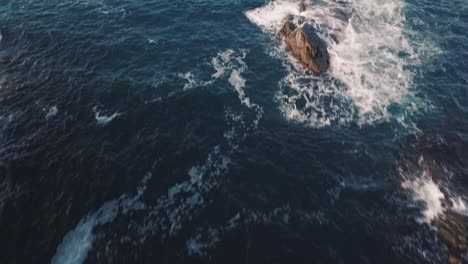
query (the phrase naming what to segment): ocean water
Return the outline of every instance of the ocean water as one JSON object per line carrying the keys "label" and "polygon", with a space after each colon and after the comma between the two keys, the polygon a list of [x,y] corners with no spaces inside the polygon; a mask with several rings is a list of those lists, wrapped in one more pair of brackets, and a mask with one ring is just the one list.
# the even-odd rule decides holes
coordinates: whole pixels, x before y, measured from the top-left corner
{"label": "ocean water", "polygon": [[[0,263],[372,263],[447,263],[450,250],[440,237],[438,221],[451,214],[468,230],[468,6],[467,0],[306,0],[307,11],[299,12],[299,0],[118,0],[0,1]],[[332,68],[320,77],[304,70],[275,36],[286,15],[294,15],[312,26],[327,45]],[[467,252],[459,253],[460,261],[468,262]]]}

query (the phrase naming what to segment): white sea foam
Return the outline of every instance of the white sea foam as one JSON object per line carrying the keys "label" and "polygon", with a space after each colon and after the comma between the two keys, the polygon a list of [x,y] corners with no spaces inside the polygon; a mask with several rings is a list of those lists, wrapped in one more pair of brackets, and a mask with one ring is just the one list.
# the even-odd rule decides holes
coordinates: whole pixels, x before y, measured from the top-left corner
{"label": "white sea foam", "polygon": [[[89,252],[96,238],[95,231],[96,227],[113,222],[119,214],[125,215],[130,212],[144,210],[145,214],[143,223],[136,226],[136,231],[140,238],[140,242],[145,241],[146,237],[157,233],[161,233],[171,236],[177,235],[182,228],[184,223],[190,220],[205,204],[206,195],[219,187],[231,161],[230,156],[250,130],[256,129],[262,112],[260,107],[255,118],[250,124],[245,122],[242,114],[236,115],[228,109],[226,115],[227,122],[232,128],[228,136],[225,135],[229,147],[224,150],[219,146],[215,147],[203,164],[192,167],[188,170],[188,179],[169,188],[166,195],[161,195],[153,206],[148,206],[142,202],[141,198],[147,187],[147,182],[152,177],[150,173],[143,178],[136,194],[132,196],[125,194],[117,199],[107,202],[95,212],[83,218],[76,227],[65,236],[52,260],[52,263],[83,263],[86,259]],[[200,252],[202,255],[203,249],[214,246],[217,241],[213,238],[210,243],[202,243],[195,240],[189,241],[187,246],[192,253]]]}
{"label": "white sea foam", "polygon": [[91,249],[95,239],[94,231],[95,227],[104,224],[111,222],[114,220],[117,214],[118,204],[116,200],[111,201],[106,203],[97,211],[89,215],[80,221],[76,228],[66,234],[62,242],[59,246],[51,262],[53,264],[78,264],[84,262],[90,249]]}
{"label": "white sea foam", "polygon": [[142,179],[135,195],[134,196],[124,195],[117,199],[112,200],[105,203],[95,212],[88,215],[82,219],[74,229],[67,233],[63,239],[51,261],[52,264],[77,264],[84,263],[87,257],[88,253],[91,249],[96,238],[95,231],[95,227],[114,222],[120,210],[121,214],[126,214],[130,211],[140,210],[144,208],[144,205],[139,201],[147,187],[147,183],[152,176],[152,174],[148,172]]}
{"label": "white sea foam", "polygon": [[468,208],[466,200],[458,196],[457,197],[451,198],[452,206],[452,210],[457,213],[463,215],[468,216]]}
{"label": "white sea foam", "polygon": [[111,115],[110,116],[106,115],[101,115],[98,113],[96,113],[95,118],[98,124],[102,126],[103,126],[107,124],[120,115],[120,113],[114,113]]}
{"label": "white sea foam", "polygon": [[108,123],[112,121],[117,117],[121,115],[121,113],[116,112],[110,115],[106,115],[102,114],[101,113],[97,108],[98,107],[94,107],[93,110],[95,115],[95,119],[98,125],[103,126],[107,125]]}
{"label": "white sea foam", "polygon": [[186,83],[184,85],[184,90],[188,90],[194,88],[208,85],[213,83],[213,81],[212,80],[206,81],[197,80],[197,79],[193,73],[192,72],[188,72],[184,74],[180,74],[180,77],[184,78],[186,81]]}
{"label": "white sea foam", "polygon": [[48,119],[49,119],[57,115],[58,111],[58,110],[57,106],[53,106],[52,108],[51,106],[46,114],[45,118]]}
{"label": "white sea foam", "polygon": [[196,77],[194,73],[190,72],[183,74],[179,74],[179,77],[185,79],[186,83],[184,85],[184,90],[188,90],[193,88],[210,85],[217,79],[224,75],[226,71],[232,70],[234,65],[231,63],[231,59],[237,59],[231,57],[236,53],[231,49],[226,49],[228,50],[218,53],[216,57],[211,59],[212,65],[216,72],[212,75],[210,80],[203,80]]}
{"label": "white sea foam", "polygon": [[[140,237],[140,241],[144,241],[149,236],[156,234],[164,234],[171,237],[176,236],[186,223],[191,221],[194,216],[203,208],[206,206],[207,200],[206,196],[214,190],[218,189],[223,182],[223,177],[228,172],[232,154],[251,131],[257,129],[258,124],[262,112],[260,107],[253,110],[258,111],[255,119],[250,122],[246,122],[243,114],[236,114],[229,107],[226,111],[226,120],[230,128],[224,135],[227,142],[227,147],[223,148],[218,145],[210,152],[205,162],[200,165],[192,167],[188,170],[188,174],[189,178],[170,187],[165,195],[158,198],[155,205],[148,208],[148,212],[144,219],[143,223],[137,227],[136,231]],[[196,237],[186,243],[189,251],[195,254],[202,254],[202,249],[213,246],[213,239],[204,242],[199,240]]]}
{"label": "white sea foam", "polygon": [[[224,133],[224,137],[227,141],[227,147],[223,148],[218,145],[211,151],[203,164],[188,169],[188,179],[174,185],[168,189],[167,194],[160,196],[154,205],[148,206],[141,201],[141,197],[146,189],[147,183],[151,175],[143,179],[135,196],[123,195],[117,199],[106,203],[97,211],[83,218],[74,230],[70,231],[65,237],[51,263],[83,263],[95,240],[94,228],[101,225],[112,223],[119,214],[127,214],[132,211],[139,210],[145,210],[144,222],[133,227],[140,237],[142,243],[149,236],[157,233],[169,236],[176,236],[182,228],[185,222],[190,221],[195,214],[205,205],[207,194],[219,187],[222,182],[222,176],[225,175],[231,162],[230,157],[249,133],[256,129],[264,111],[260,106],[251,102],[244,92],[245,81],[240,74],[247,68],[244,59],[247,54],[243,51],[240,56],[230,49],[217,55],[212,61],[216,72],[211,78],[217,79],[230,72],[229,82],[235,89],[242,104],[256,113],[255,117],[249,121],[244,119],[244,113],[236,113],[228,107],[226,111],[226,120],[230,128]],[[210,243],[202,243],[196,240],[188,241],[187,246],[192,253],[202,253],[204,248],[213,247],[217,241],[213,236]],[[192,74],[188,73],[183,76],[189,80],[189,84],[197,83],[194,79]],[[99,123],[99,117],[102,117],[96,107],[92,108]],[[101,123],[105,124],[117,116],[104,118]]]}
{"label": "white sea foam", "polygon": [[179,74],[180,77],[185,79],[184,90],[188,90],[197,87],[211,85],[215,80],[229,76],[228,81],[236,92],[241,103],[249,108],[255,108],[259,111],[259,106],[252,103],[250,99],[246,94],[244,90],[246,83],[246,79],[242,75],[247,68],[245,60],[247,53],[245,50],[235,51],[231,49],[226,50],[218,53],[211,61],[213,67],[215,71],[211,76],[211,80],[199,80],[191,71],[184,74]]}
{"label": "white sea foam", "polygon": [[194,75],[190,72],[187,73],[182,76],[186,79],[187,83],[184,86],[184,90],[187,90],[196,87],[197,83],[194,78]]}
{"label": "white sea foam", "polygon": [[431,224],[432,221],[443,213],[444,209],[442,203],[444,196],[440,188],[424,170],[419,177],[415,177],[411,179],[407,178],[402,184],[403,188],[411,190],[414,200],[419,202],[423,202],[425,206],[424,210],[422,211],[423,217],[418,219],[419,222],[424,223]]}
{"label": "white sea foam", "polygon": [[[422,223],[426,223],[430,224],[435,219],[445,213],[456,213],[461,215],[468,216],[468,203],[466,197],[456,192],[452,185],[451,180],[455,174],[454,172],[449,170],[446,166],[437,163],[433,160],[427,160],[421,155],[418,161],[418,172],[410,172],[403,170],[400,166],[400,174],[403,179],[402,187],[411,191],[414,200],[424,204],[424,208],[422,211],[423,217],[417,220]],[[437,178],[437,182],[433,180]],[[437,169],[438,166],[441,170]]]}
{"label": "white sea foam", "polygon": [[238,94],[239,99],[241,102],[243,104],[250,108],[252,107],[252,105],[249,98],[245,95],[245,93],[243,89],[245,86],[246,80],[241,76],[242,70],[233,70],[229,78],[229,83],[234,87]]}
{"label": "white sea foam", "polygon": [[262,30],[269,33],[275,33],[279,30],[282,25],[282,22],[287,15],[301,15],[299,11],[299,1],[287,1],[281,0],[279,1],[271,1],[266,5],[262,7],[252,10],[246,12],[246,16],[248,17],[250,21],[261,27]]}
{"label": "white sea foam", "polygon": [[240,54],[231,49],[218,53],[216,57],[212,59],[213,68],[217,71],[211,76],[216,79],[217,79],[230,72],[228,80],[231,85],[237,93],[241,103],[249,108],[259,108],[259,106],[251,102],[250,98],[245,94],[244,88],[246,84],[246,80],[242,77],[242,73],[248,68],[245,62],[245,58],[247,54],[246,50],[241,50]]}
{"label": "white sea foam", "polygon": [[[231,161],[230,156],[251,129],[256,129],[259,120],[255,119],[251,124],[246,123],[242,115],[236,115],[227,109],[226,118],[232,129],[227,138],[229,148],[223,151],[220,146],[216,146],[202,165],[191,167],[188,171],[188,179],[169,188],[166,195],[159,197],[154,206],[147,206],[140,200],[147,187],[147,183],[152,174],[147,174],[142,180],[136,194],[132,196],[126,194],[117,199],[107,202],[95,212],[83,218],[76,227],[65,236],[52,260],[52,263],[83,263],[86,259],[89,252],[96,238],[95,231],[96,227],[113,222],[119,214],[125,215],[130,212],[144,210],[145,216],[142,224],[136,226],[136,231],[140,238],[140,242],[145,241],[146,237],[158,233],[162,233],[171,236],[177,235],[182,228],[184,223],[190,220],[205,204],[206,195],[219,187]],[[187,246],[190,253],[203,255],[204,249],[212,247],[219,241],[215,233],[210,233],[210,240],[206,242],[199,241],[197,237],[187,242]],[[261,114],[256,116],[261,119]]]}
{"label": "white sea foam", "polygon": [[256,9],[246,12],[246,16],[266,33],[273,37],[280,28],[284,17],[289,14],[302,17],[305,22],[314,25],[316,31],[328,45],[328,49],[331,57],[331,67],[328,73],[318,77],[307,74],[291,56],[285,56],[286,48],[279,45],[271,51],[272,55],[281,58],[288,57],[284,64],[290,72],[280,84],[281,90],[278,94],[279,107],[286,117],[315,127],[325,126],[336,123],[341,124],[355,122],[361,125],[392,119],[393,115],[388,108],[398,105],[403,113],[413,111],[422,103],[414,99],[412,79],[414,74],[409,68],[420,62],[413,46],[417,43],[410,43],[405,25],[404,2],[400,0],[348,0],[336,2],[331,0],[307,2],[308,7],[305,12],[300,13],[298,9],[298,1],[276,0]]}
{"label": "white sea foam", "polygon": [[156,205],[151,207],[148,213],[145,217],[144,222],[139,228],[138,232],[141,236],[143,241],[148,236],[160,232],[167,232],[168,236],[173,236],[177,234],[183,226],[184,222],[190,220],[193,214],[203,206],[205,200],[204,196],[215,188],[219,186],[220,182],[218,178],[227,172],[230,162],[230,158],[224,154],[218,145],[209,155],[207,159],[203,165],[193,167],[187,172],[190,178],[169,188],[167,194],[162,196],[156,201]]}
{"label": "white sea foam", "polygon": [[216,71],[212,76],[214,78],[218,78],[222,76],[226,70],[226,64],[231,60],[231,56],[235,53],[232,49],[228,49],[228,50],[218,53],[218,55],[212,59],[212,64]]}

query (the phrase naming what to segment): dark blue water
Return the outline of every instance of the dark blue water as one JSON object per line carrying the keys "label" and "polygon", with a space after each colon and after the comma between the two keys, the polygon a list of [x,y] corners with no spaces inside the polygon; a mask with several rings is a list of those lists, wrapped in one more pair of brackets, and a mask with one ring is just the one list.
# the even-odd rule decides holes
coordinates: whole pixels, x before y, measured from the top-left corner
{"label": "dark blue water", "polygon": [[[449,255],[468,263],[466,248],[455,252],[440,235],[445,220],[454,218],[460,226],[452,235],[462,237],[468,222],[468,4],[465,0],[440,1],[408,0],[306,1],[308,11],[299,14],[296,1],[231,0],[155,1],[116,0],[0,1],[0,263],[447,263]],[[332,64],[330,71],[319,77],[305,71],[288,53],[274,35],[286,14],[300,15],[313,26],[328,45]]]}

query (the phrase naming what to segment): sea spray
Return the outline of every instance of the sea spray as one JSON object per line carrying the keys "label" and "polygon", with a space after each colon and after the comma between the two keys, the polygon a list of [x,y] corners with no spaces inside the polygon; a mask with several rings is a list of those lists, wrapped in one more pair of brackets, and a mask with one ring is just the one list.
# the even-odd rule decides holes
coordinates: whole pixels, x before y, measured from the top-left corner
{"label": "sea spray", "polygon": [[404,3],[398,0],[388,0],[382,1],[372,0],[307,2],[308,5],[314,5],[303,12],[299,12],[297,1],[278,0],[270,2],[263,6],[246,12],[246,16],[264,32],[275,38],[276,32],[280,29],[283,19],[288,15],[300,16],[305,22],[314,26],[318,35],[326,41],[331,58],[331,68],[329,74],[320,77],[312,76],[300,67],[295,59],[288,54],[284,46],[276,45],[269,52],[274,56],[282,59],[288,71],[287,75],[280,83],[280,90],[276,97],[280,109],[286,118],[315,127],[327,126],[333,124],[344,124],[355,123],[362,125],[392,120],[404,123],[405,119],[393,114],[390,108],[395,108],[404,115],[413,113],[424,104],[415,95],[413,80],[414,73],[410,68],[419,64],[418,55],[413,47],[418,44],[410,42],[405,24]]}

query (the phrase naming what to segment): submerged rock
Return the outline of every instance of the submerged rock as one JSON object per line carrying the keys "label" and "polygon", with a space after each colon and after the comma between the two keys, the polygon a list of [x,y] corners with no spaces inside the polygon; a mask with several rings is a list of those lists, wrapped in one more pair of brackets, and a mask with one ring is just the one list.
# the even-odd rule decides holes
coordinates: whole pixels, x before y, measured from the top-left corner
{"label": "submerged rock", "polygon": [[306,68],[318,75],[326,71],[329,67],[329,55],[323,40],[319,38],[310,25],[306,24],[298,28],[292,21],[293,17],[288,16],[283,26],[278,33],[278,37],[285,42],[292,53]]}
{"label": "submerged rock", "polygon": [[437,220],[438,228],[438,237],[447,247],[449,255],[448,258],[448,264],[462,264],[462,255],[468,253],[468,231],[467,229],[468,223],[467,219],[463,216],[458,215],[451,212],[448,208],[443,217],[442,217]]}

